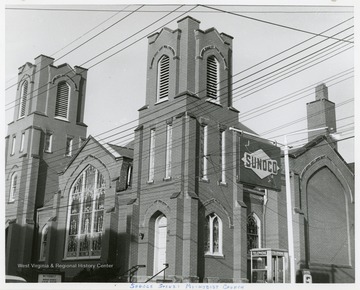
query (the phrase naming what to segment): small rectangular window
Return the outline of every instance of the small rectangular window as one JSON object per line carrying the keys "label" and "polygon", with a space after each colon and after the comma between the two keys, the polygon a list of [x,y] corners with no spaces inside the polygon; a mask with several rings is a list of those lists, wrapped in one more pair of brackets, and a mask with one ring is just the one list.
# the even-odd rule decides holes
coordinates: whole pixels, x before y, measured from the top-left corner
{"label": "small rectangular window", "polygon": [[67,137],[66,142],[65,155],[68,156],[72,156],[72,152],[73,138],[71,137]]}
{"label": "small rectangular window", "polygon": [[24,148],[25,137],[25,133],[23,132],[21,135],[20,152],[23,152]]}
{"label": "small rectangular window", "polygon": [[155,129],[151,129],[150,132],[150,139],[149,156],[149,181],[153,181],[154,179],[154,173],[155,155]]}
{"label": "small rectangular window", "polygon": [[15,154],[16,140],[16,136],[14,136],[12,140],[12,141],[11,155],[14,155]]}
{"label": "small rectangular window", "polygon": [[52,142],[53,134],[51,133],[46,133],[45,138],[45,152],[52,152]]}
{"label": "small rectangular window", "polygon": [[171,162],[172,144],[172,124],[167,124],[167,128],[166,143],[166,154],[165,159],[166,157],[165,174],[165,178],[170,178],[171,176]]}

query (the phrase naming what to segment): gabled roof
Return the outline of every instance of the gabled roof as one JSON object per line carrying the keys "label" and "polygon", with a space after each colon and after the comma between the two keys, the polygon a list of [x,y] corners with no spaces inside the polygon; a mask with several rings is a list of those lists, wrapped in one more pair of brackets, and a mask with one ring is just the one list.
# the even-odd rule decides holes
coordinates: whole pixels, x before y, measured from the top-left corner
{"label": "gabled roof", "polygon": [[[83,150],[91,140],[92,140],[106,152],[114,158],[115,160],[122,157],[133,158],[133,150],[132,148],[124,147],[112,144],[104,143],[101,142],[94,138],[93,136],[89,135],[89,136],[79,149],[73,156],[67,165],[61,173],[65,172],[71,165],[77,157]],[[91,154],[91,152],[88,153]]]}
{"label": "gabled roof", "polygon": [[125,157],[133,159],[134,152],[132,151],[135,151],[131,148],[120,146],[113,144],[108,143],[107,145],[115,151],[119,157]]}
{"label": "gabled roof", "polygon": [[307,143],[303,146],[302,147],[290,150],[289,151],[289,155],[294,158],[296,158],[308,151],[323,141],[328,141],[326,135],[319,135],[314,139]]}
{"label": "gabled roof", "polygon": [[289,155],[294,158],[296,158],[308,151],[323,141],[326,141],[330,146],[330,143],[327,136],[325,135],[320,135],[315,138],[301,147],[289,151]]}
{"label": "gabled roof", "polygon": [[[330,146],[334,141],[331,140],[329,136],[324,135],[320,135],[315,138],[300,148],[290,150],[289,155],[293,158],[297,158],[303,154],[310,150],[319,144],[324,141]],[[334,153],[340,158],[349,169],[350,170],[354,173],[354,166],[350,166],[340,154],[336,149],[333,149]]]}

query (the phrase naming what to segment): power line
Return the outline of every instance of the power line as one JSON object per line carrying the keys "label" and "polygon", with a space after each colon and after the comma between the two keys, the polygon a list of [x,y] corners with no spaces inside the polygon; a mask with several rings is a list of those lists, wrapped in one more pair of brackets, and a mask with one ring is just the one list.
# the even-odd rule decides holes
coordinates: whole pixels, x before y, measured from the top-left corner
{"label": "power line", "polygon": [[[269,85],[266,86],[258,89],[255,91],[247,94],[241,97],[241,99],[245,98],[261,90],[286,79],[297,74],[315,66],[338,55],[347,51],[352,48],[354,47],[352,46],[342,50],[337,53],[319,61],[298,71],[295,72],[288,75],[288,73],[281,75],[281,77],[285,75],[287,75],[286,77],[283,78],[279,80],[277,80]],[[330,54],[329,52],[328,54],[321,56],[321,58],[325,56]],[[304,65],[300,67],[299,68],[306,66]],[[267,82],[265,84],[270,82],[271,81]],[[339,50],[338,48],[337,50]],[[274,80],[270,80],[272,81]]]}
{"label": "power line", "polygon": [[[201,4],[199,4],[200,6],[205,7],[210,9],[214,9],[225,13],[237,16],[264,23],[292,30],[309,34],[322,37],[329,39],[330,38],[336,40],[340,40],[340,39],[335,38],[312,32],[296,28],[284,25],[279,24],[272,22],[263,20],[256,18],[243,15],[220,9],[205,5]],[[344,40],[341,40],[342,41],[353,43],[353,42],[348,41]]]}
{"label": "power line", "polygon": [[[252,90],[254,89],[250,89],[255,86],[257,90],[259,84],[276,76],[282,73],[292,69],[297,66],[310,60],[316,58],[314,57],[320,56],[320,57],[310,62],[308,63],[310,63],[334,52],[334,51],[330,51],[338,46],[339,48],[335,50],[336,51],[341,49],[344,47],[348,46],[350,44],[337,43],[333,43],[307,55],[277,70],[278,71],[280,71],[278,73],[270,76],[265,79],[255,83],[251,82],[251,86],[249,86],[237,92],[236,94],[247,93]],[[245,84],[240,87],[244,87],[248,85],[249,84]],[[352,33],[352,35],[345,37],[348,38],[353,35]],[[327,53],[325,53],[329,51],[331,52]],[[267,83],[269,82],[265,82],[265,84]],[[264,76],[260,77],[263,78]],[[300,67],[296,68],[297,69]]]}
{"label": "power line", "polygon": [[[59,52],[70,46],[70,45],[74,43],[80,39],[102,25],[103,24],[107,22],[111,19],[116,16],[120,13],[124,11],[124,9],[125,9],[131,5],[127,5],[123,10],[119,10],[118,13],[116,13],[106,19],[94,27],[84,33],[80,36],[75,39],[60,49],[50,55],[51,57],[58,53]],[[9,80],[5,81],[8,82],[16,78],[17,77],[14,77]],[[61,56],[64,57],[65,55]],[[38,70],[41,71],[42,69]],[[7,87],[6,89],[8,89]]]}
{"label": "power line", "polygon": [[[166,147],[166,144],[161,144],[163,145],[157,146],[157,151],[158,155],[160,152],[161,154],[160,149],[164,148],[165,151]],[[88,151],[92,153],[90,154],[95,154],[98,152],[91,149],[94,149],[90,147],[91,148],[87,148]],[[181,140],[178,140],[179,145],[183,144]],[[143,138],[147,139],[149,137],[144,136]],[[163,166],[161,165],[158,167],[163,168]],[[176,145],[175,141],[173,145]],[[135,158],[136,158],[136,156],[132,157]],[[98,149],[101,150],[102,152],[102,149]],[[116,166],[116,165],[117,164],[113,165]],[[276,137],[271,137],[274,138]],[[114,135],[116,135],[115,133]],[[146,136],[146,133],[145,134]],[[175,146],[174,147],[175,149]],[[106,156],[106,153],[105,154]]]}
{"label": "power line", "polygon": [[[311,93],[304,96],[308,96],[313,94],[313,91],[316,86],[319,82],[315,82],[317,83],[313,83],[310,85],[305,87],[294,92],[278,98],[273,100],[270,102],[264,104],[244,113],[240,113],[240,118],[245,117],[254,113],[261,110],[263,108],[267,108],[268,106],[272,106],[282,101],[290,99],[295,97],[305,92],[311,91]],[[343,71],[320,81],[321,83],[325,83],[326,82],[328,87],[330,87],[336,84],[338,84],[337,83],[329,85],[328,82],[330,82],[354,72],[354,67],[351,68]]]}
{"label": "power line", "polygon": [[[110,167],[108,165],[107,169],[110,170],[111,168],[110,169],[111,165]],[[160,165],[159,168],[161,167],[163,170],[163,165]],[[179,162],[178,166],[181,166],[181,162]],[[350,139],[348,138],[343,138],[345,139],[341,139],[343,140]],[[348,124],[348,125],[341,126],[344,127],[352,124]],[[92,154],[94,154],[97,152],[93,152],[92,150]],[[230,153],[231,152],[227,153],[230,154]],[[299,139],[302,140],[304,139]],[[100,157],[102,156],[97,156]],[[159,153],[158,151],[157,153]],[[233,152],[232,154],[234,154]]]}
{"label": "power line", "polygon": [[[114,136],[118,133],[116,133],[110,136]],[[169,104],[169,106],[171,105],[173,104]],[[112,129],[113,130],[108,130],[110,131],[114,130]],[[210,112],[205,112],[208,113]],[[130,121],[129,123],[131,123]],[[173,109],[173,111],[174,111],[174,110]],[[103,134],[103,133],[102,132],[102,134]],[[100,133],[100,135],[101,135],[101,134]],[[107,136],[107,138],[108,138],[108,137]]]}
{"label": "power line", "polygon": [[[252,10],[232,10],[233,13],[270,14],[307,14],[330,13],[328,14],[334,13],[338,14],[351,13],[355,13],[350,10],[327,10],[305,11],[301,11],[297,10],[295,11],[287,10],[289,11],[279,10],[273,10],[269,11],[259,10],[260,11]],[[108,12],[112,13],[121,11],[118,9],[90,9],[58,8],[44,8],[12,7],[5,7],[5,10],[36,11],[42,11],[65,12]],[[148,9],[150,10],[142,10],[141,13],[154,13],[165,12],[169,12],[172,10],[154,10]],[[224,13],[220,11],[199,10],[195,13],[204,13],[208,14],[217,13]],[[133,10],[125,10],[122,12],[130,12]],[[145,5],[149,7],[149,4]],[[168,4],[163,6],[169,6]],[[188,4],[183,6],[189,6]],[[214,7],[217,5],[211,5]]]}
{"label": "power line", "polygon": [[[146,193],[148,191],[152,192],[158,188],[163,188],[164,184],[163,181],[162,183],[153,185],[153,186],[141,189],[142,193]],[[332,143],[335,143],[354,138],[354,136],[352,136],[336,141],[328,142],[324,144],[318,144],[313,147],[319,148],[317,147],[327,146]],[[58,209],[66,209],[68,208],[72,205],[68,203],[67,204],[63,206],[51,207],[51,210]],[[33,214],[38,210],[36,209],[33,210],[20,213],[21,214]],[[115,195],[106,196],[104,201],[108,200],[111,200],[116,197],[116,193]],[[235,170],[234,164],[229,166],[231,167],[227,169],[227,171],[234,170]],[[180,183],[182,181],[179,179],[173,181],[173,185],[176,184]],[[15,213],[15,211],[12,215],[8,210],[6,217],[12,217]],[[198,178],[200,178],[200,176],[194,176],[192,180],[190,181],[194,181]],[[231,177],[227,179],[232,181],[231,182],[235,184],[234,180]],[[135,189],[130,188],[129,191],[133,191]],[[189,174],[190,176],[196,172],[194,172]],[[16,211],[17,215],[18,214],[20,212]],[[216,174],[216,170],[215,172],[212,174]],[[53,192],[55,193],[53,194],[57,193],[59,192]],[[181,164],[178,165],[181,166]]]}
{"label": "power line", "polygon": [[[104,29],[88,39],[66,53],[58,58],[57,61],[58,61],[72,52],[76,50],[84,45],[94,39],[100,35],[113,27],[125,19],[129,17],[133,14],[135,13],[143,7],[145,6],[143,5],[126,15],[114,23]],[[46,66],[35,72],[38,72],[48,67],[49,66]],[[18,83],[6,88],[6,90],[18,84]]]}
{"label": "power line", "polygon": [[[87,69],[83,69],[84,71],[89,69],[101,63],[111,57],[124,50],[134,44],[145,38],[161,28],[163,26],[161,26],[150,33],[138,39],[129,45],[122,49],[116,52],[102,60],[93,65]],[[106,49],[106,50],[100,53],[93,57],[89,60],[81,64],[80,67],[84,66],[84,65],[108,51],[110,49]],[[166,25],[171,22],[191,11],[197,7],[196,5],[189,10],[178,16],[174,18],[170,21],[165,24]],[[139,33],[139,31],[135,33],[134,33],[130,36],[124,40],[113,46],[112,48],[124,42]],[[153,22],[153,24],[157,22],[158,22],[171,13],[170,13],[165,16]],[[18,98],[11,102],[5,105],[7,106],[15,102],[21,98]],[[15,104],[14,106],[6,109],[6,111],[7,111],[17,106]],[[47,86],[47,84],[46,84],[41,87],[37,89],[37,91],[42,88]],[[54,86],[49,89],[45,90],[47,91],[56,86]],[[66,74],[72,71],[70,69]],[[145,27],[147,28],[151,25],[149,25]],[[33,98],[38,96],[34,96],[30,98]],[[17,83],[12,86],[19,84]],[[28,95],[30,95],[30,92],[27,94]],[[144,27],[141,31],[145,29]],[[9,89],[10,87],[6,88]],[[31,92],[32,94],[34,91]]]}

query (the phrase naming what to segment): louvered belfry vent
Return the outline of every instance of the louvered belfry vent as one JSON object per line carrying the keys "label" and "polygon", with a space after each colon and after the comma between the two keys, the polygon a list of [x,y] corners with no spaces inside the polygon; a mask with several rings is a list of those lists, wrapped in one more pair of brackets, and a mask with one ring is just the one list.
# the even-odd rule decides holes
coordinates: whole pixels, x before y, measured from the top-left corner
{"label": "louvered belfry vent", "polygon": [[29,82],[25,81],[22,86],[21,95],[20,106],[20,110],[19,117],[23,117],[25,115],[26,103],[27,99],[28,83]]}
{"label": "louvered belfry vent", "polygon": [[164,55],[162,57],[159,62],[158,69],[158,98],[159,100],[168,98],[169,90],[169,74],[170,60],[168,56]]}
{"label": "louvered belfry vent", "polygon": [[67,119],[68,117],[68,111],[69,91],[69,87],[67,83],[66,82],[62,82],[58,84],[56,101],[55,114],[56,117],[61,117]]}
{"label": "louvered belfry vent", "polygon": [[218,95],[219,87],[219,74],[218,70],[219,66],[217,59],[213,56],[209,56],[207,60],[207,97],[217,99]]}

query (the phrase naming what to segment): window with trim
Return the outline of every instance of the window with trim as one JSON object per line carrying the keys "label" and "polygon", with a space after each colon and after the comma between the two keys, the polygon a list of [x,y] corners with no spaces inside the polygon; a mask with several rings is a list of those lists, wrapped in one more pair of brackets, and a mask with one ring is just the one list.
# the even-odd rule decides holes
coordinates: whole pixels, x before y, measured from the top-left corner
{"label": "window with trim", "polygon": [[219,74],[220,76],[219,69],[219,63],[217,59],[214,55],[207,57],[207,72],[206,70],[207,75],[206,84],[207,84],[206,88],[207,92],[207,97],[212,99],[218,101],[219,94],[220,88],[220,81]]}
{"label": "window with trim", "polygon": [[169,56],[165,55],[163,55],[160,59],[158,63],[157,72],[157,101],[165,100],[168,99],[169,92],[169,88],[170,74],[169,75],[170,67],[170,60]]}
{"label": "window with trim", "polygon": [[13,136],[12,140],[11,155],[14,155],[15,154],[16,142],[16,136]]}
{"label": "window with trim", "polygon": [[71,188],[68,211],[67,224],[67,230],[65,248],[65,258],[97,258],[101,256],[102,242],[104,231],[103,223],[104,219],[105,184],[104,176],[94,167],[90,165],[84,170],[76,180]]}
{"label": "window with trim", "polygon": [[19,113],[18,118],[21,118],[25,116],[26,106],[27,97],[28,91],[28,81],[24,81],[21,87],[20,96]]}
{"label": "window with trim", "polygon": [[67,156],[72,156],[73,139],[72,137],[71,137],[67,137],[66,141],[65,154]]}
{"label": "window with trim", "polygon": [[220,182],[223,184],[227,183],[226,182],[226,149],[225,136],[226,138],[225,130],[221,130],[223,131],[220,131],[220,150],[221,168],[221,178]]}
{"label": "window with trim", "polygon": [[165,168],[165,179],[169,179],[171,176],[171,168],[172,142],[172,124],[167,124],[166,135],[166,150],[165,163],[166,161]]}
{"label": "window with trim", "polygon": [[205,227],[205,254],[214,255],[222,255],[222,222],[220,218],[214,213],[210,213],[206,218]]}
{"label": "window with trim", "polygon": [[18,188],[17,187],[17,173],[13,173],[11,177],[10,185],[9,202],[14,202],[17,197],[18,194],[17,193]]}
{"label": "window with trim", "polygon": [[52,144],[53,134],[49,132],[48,131],[45,135],[45,152],[52,152]]}
{"label": "window with trim", "polygon": [[45,261],[46,257],[46,250],[48,239],[48,225],[45,225],[42,230],[41,233],[41,238],[40,251],[40,255],[39,260],[41,261]]}
{"label": "window with trim", "polygon": [[127,171],[126,185],[127,189],[129,187],[131,187],[132,183],[132,167],[133,166],[129,165]]}
{"label": "window with trim", "polygon": [[207,180],[208,162],[208,125],[204,124],[203,123],[200,127],[200,147],[201,167],[201,177],[203,180]]}
{"label": "window with trim", "polygon": [[154,180],[154,173],[155,167],[154,169],[155,161],[155,129],[151,129],[150,132],[150,136],[149,161],[149,172],[148,181],[151,182]]}
{"label": "window with trim", "polygon": [[259,240],[260,232],[260,221],[255,214],[252,214],[248,216],[247,223],[247,250],[250,254],[250,250],[256,248],[260,248],[260,238]]}
{"label": "window with trim", "polygon": [[24,131],[21,135],[20,146],[20,150],[18,151],[23,152],[24,148],[25,137],[25,133]]}
{"label": "window with trim", "polygon": [[65,80],[63,81],[58,84],[57,89],[56,101],[55,110],[55,117],[59,117],[61,118],[68,119],[68,111],[69,103],[70,87]]}

